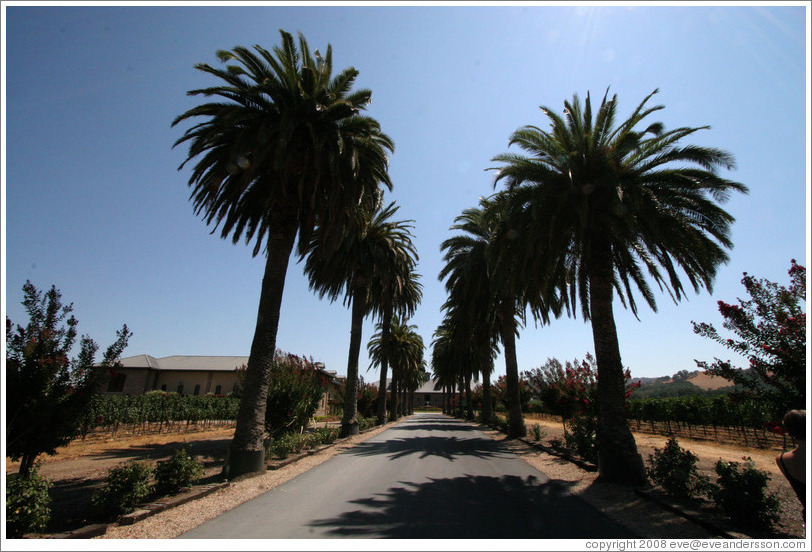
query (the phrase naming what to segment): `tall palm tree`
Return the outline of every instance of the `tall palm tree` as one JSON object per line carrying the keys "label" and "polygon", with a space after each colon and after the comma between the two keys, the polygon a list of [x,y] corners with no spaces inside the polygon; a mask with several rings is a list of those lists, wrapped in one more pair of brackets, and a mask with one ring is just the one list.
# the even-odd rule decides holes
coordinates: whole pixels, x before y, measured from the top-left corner
{"label": "tall palm tree", "polygon": [[298,235],[300,247],[308,243],[318,218],[321,237],[334,244],[340,238],[358,204],[367,196],[376,194],[380,183],[391,189],[388,173],[388,154],[395,147],[374,119],[359,114],[370,103],[370,90],[352,90],[358,71],[351,67],[332,76],[332,50],[329,44],[325,55],[312,54],[304,37],[299,33],[298,47],[290,33],[280,30],[281,43],[270,52],[257,45],[251,50],[242,46],[216,53],[226,67],[221,69],[202,63],[194,67],[220,81],[217,85],[188,92],[207,99],[176,118],[172,126],[191,120],[195,122],[174,145],[188,144],[188,156],[179,170],[192,160],[197,160],[188,182],[195,211],[224,238],[254,243],[253,254],[265,253],[266,261],[255,328],[236,428],[224,471],[232,476],[264,470],[264,423],[268,373],[274,357],[280,308],[289,258]]}
{"label": "tall palm tree", "polygon": [[[461,232],[442,242],[441,249],[445,251],[445,264],[438,277],[445,280],[449,298],[444,307],[450,312],[449,322],[469,336],[477,336],[476,349],[477,364],[486,368],[491,365],[497,338],[504,346],[509,409],[508,422],[508,434],[517,438],[526,434],[519,396],[519,377],[515,341],[524,312],[524,297],[520,274],[509,265],[496,263],[496,245],[502,242],[510,224],[501,203],[489,198],[481,198],[479,207],[464,210],[450,229]],[[468,336],[461,346],[470,347],[475,344]]]}
{"label": "tall palm tree", "polygon": [[607,99],[608,89],[594,118],[589,94],[583,107],[577,96],[565,103],[564,119],[545,107],[541,108],[552,124],[548,132],[534,126],[523,126],[511,136],[510,145],[519,145],[528,155],[505,153],[493,159],[502,163],[494,184],[505,182],[512,202],[526,217],[517,238],[520,261],[512,260],[523,273],[536,275],[536,283],[547,290],[555,286],[568,288],[568,311],[573,314],[580,299],[583,319],[591,321],[598,371],[598,438],[600,476],[607,480],[639,484],[645,480],[643,463],[625,419],[623,370],[613,312],[614,294],[637,315],[637,305],[631,289],[635,287],[653,310],[657,307],[644,271],[678,303],[684,294],[679,268],[697,293],[703,287],[711,291],[717,267],[729,259],[724,249],[732,247],[729,230],[734,218],[720,207],[734,191],[748,193],[745,186],[718,176],[717,168],[733,169],[734,157],[723,150],[692,145],[680,146],[678,141],[708,127],[681,127],[667,132],[660,121],[641,127],[644,119],[664,106],[647,107],[647,103],[657,90],[644,99],[627,120],[615,125],[617,96]]}
{"label": "tall palm tree", "polygon": [[329,238],[318,232],[314,232],[303,254],[306,258],[304,271],[309,280],[311,288],[322,298],[326,295],[332,302],[343,295],[345,305],[351,305],[351,335],[347,369],[347,387],[341,433],[345,436],[358,433],[357,400],[358,361],[361,347],[363,319],[370,314],[381,315],[386,303],[382,300],[392,288],[402,290],[415,276],[414,271],[417,258],[417,252],[411,240],[411,221],[392,221],[391,217],[399,210],[394,202],[383,208],[379,204],[363,213],[335,248],[328,246]]}
{"label": "tall palm tree", "polygon": [[[379,346],[373,364],[380,367],[377,407],[377,419],[379,425],[386,422],[387,398],[387,383],[389,360],[388,345],[391,341],[390,337],[392,321],[398,318],[408,318],[413,315],[422,298],[422,286],[419,282],[420,275],[413,271],[409,277],[403,280],[397,280],[393,279],[387,282],[381,294],[377,299],[381,306],[381,312],[380,321],[377,326],[379,332],[378,341]],[[371,339],[369,346],[373,343]]]}
{"label": "tall palm tree", "polygon": [[405,320],[393,320],[390,338],[391,347],[390,354],[393,376],[392,396],[393,400],[392,410],[396,419],[410,411],[406,398],[410,394],[414,392],[425,380],[424,343],[421,336],[417,333],[417,326],[410,324]]}

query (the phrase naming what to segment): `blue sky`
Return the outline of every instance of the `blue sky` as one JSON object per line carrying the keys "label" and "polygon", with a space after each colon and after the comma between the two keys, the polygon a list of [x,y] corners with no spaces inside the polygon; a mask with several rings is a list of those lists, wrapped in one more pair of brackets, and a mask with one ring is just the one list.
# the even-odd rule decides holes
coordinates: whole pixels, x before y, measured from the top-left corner
{"label": "blue sky", "polygon": [[[486,7],[461,5],[297,6],[159,6],[27,7],[4,1],[3,308],[14,323],[24,323],[21,286],[28,278],[41,290],[55,284],[74,305],[80,331],[106,347],[124,322],[135,332],[124,355],[247,355],[253,335],[263,263],[247,246],[219,239],[193,212],[187,186],[189,168],[178,171],[186,150],[171,146],[183,133],[170,122],[197,102],[185,92],[214,82],[192,67],[197,62],[217,63],[215,51],[239,45],[272,47],[279,42],[278,29],[303,33],[312,48],[333,47],[335,70],[354,65],[360,72],[356,86],[373,90],[369,111],[396,144],[390,170],[400,217],[414,220],[425,299],[412,320],[428,345],[440,320],[445,287],[436,279],[442,263],[441,244],[459,213],[493,192],[492,157],[508,150],[509,135],[523,125],[548,125],[538,106],[560,110],[573,95],[601,97],[608,86],[619,98],[619,116],[624,117],[653,89],[661,89],[652,102],[666,106],[654,118],[669,127],[711,125],[690,142],[727,149],[737,158],[737,169],[723,175],[748,185],[752,193],[734,198],[725,206],[736,219],[730,263],[720,269],[713,293],[691,294],[677,306],[664,294],[658,295],[659,313],[641,309],[639,321],[618,305],[616,313],[622,357],[634,376],[659,376],[696,368],[694,359],[730,358],[729,352],[692,333],[691,320],[722,324],[715,302],[743,296],[742,272],[787,284],[790,258],[806,266],[809,254],[809,3],[717,6],[500,4]],[[292,264],[288,273],[277,347],[325,362],[328,368],[345,374],[351,314],[340,302],[321,301],[309,290],[300,265]],[[520,370],[538,366],[548,358],[573,359],[593,350],[591,329],[581,320],[561,319],[538,329],[530,320],[517,345]],[[376,378],[363,347],[360,373],[368,380]],[[369,319],[364,325],[364,345],[374,330]],[[495,375],[505,373],[501,355]]]}

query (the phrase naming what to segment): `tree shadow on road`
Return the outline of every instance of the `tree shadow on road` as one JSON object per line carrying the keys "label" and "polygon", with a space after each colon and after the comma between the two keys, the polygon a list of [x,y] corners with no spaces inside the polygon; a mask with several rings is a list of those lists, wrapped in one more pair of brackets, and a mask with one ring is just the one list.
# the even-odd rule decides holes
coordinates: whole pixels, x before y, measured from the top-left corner
{"label": "tree shadow on road", "polygon": [[418,454],[421,459],[431,456],[438,456],[453,461],[458,457],[494,458],[499,457],[507,457],[511,454],[493,440],[476,438],[468,439],[460,439],[456,437],[444,437],[431,436],[394,439],[384,441],[368,441],[359,443],[344,454],[368,457],[379,455],[388,455],[392,461],[413,454]]}
{"label": "tree shadow on road", "polygon": [[421,539],[466,538],[477,539],[490,538],[554,539],[573,538],[627,538],[633,536],[625,529],[611,522],[602,514],[566,491],[565,487],[552,481],[544,483],[534,477],[503,476],[499,477],[467,475],[448,479],[433,479],[421,484],[404,482],[372,497],[352,501],[360,507],[331,519],[314,520],[309,526],[328,528],[327,534],[335,537]]}

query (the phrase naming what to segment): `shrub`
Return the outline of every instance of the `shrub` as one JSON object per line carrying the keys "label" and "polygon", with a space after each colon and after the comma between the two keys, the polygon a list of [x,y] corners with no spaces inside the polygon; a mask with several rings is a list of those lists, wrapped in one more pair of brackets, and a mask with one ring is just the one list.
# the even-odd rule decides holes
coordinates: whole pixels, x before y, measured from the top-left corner
{"label": "shrub", "polygon": [[743,527],[761,529],[769,529],[779,518],[779,501],[775,494],[766,494],[767,481],[771,478],[766,472],[756,469],[753,460],[748,457],[744,457],[744,466],[740,469],[740,462],[726,462],[720,459],[716,464],[715,470],[718,477],[717,484],[710,487],[709,494],[717,505],[723,510],[734,523]]}
{"label": "shrub", "polygon": [[154,471],[146,462],[134,461],[118,466],[110,469],[105,480],[104,486],[93,494],[91,502],[106,514],[112,517],[132,511],[136,505],[146,499],[150,494],[150,479]]}
{"label": "shrub", "polygon": [[596,420],[593,416],[585,415],[579,415],[572,418],[569,423],[569,428],[565,427],[564,437],[567,448],[584,459],[593,462],[597,462],[598,457],[597,452],[596,427],[597,427]]}
{"label": "shrub", "polygon": [[363,431],[371,428],[377,425],[377,419],[374,417],[363,417],[359,416],[358,419],[359,427],[359,431]]}
{"label": "shrub", "polygon": [[25,478],[17,474],[9,475],[7,479],[6,492],[6,528],[8,538],[18,538],[27,533],[44,532],[50,520],[50,499],[49,490],[53,483],[36,473],[40,464],[35,464],[29,472],[29,477]]}
{"label": "shrub", "polygon": [[681,448],[675,438],[671,437],[667,442],[665,447],[661,449],[655,448],[653,455],[649,455],[647,472],[652,481],[660,486],[670,494],[677,497],[688,498],[705,492],[708,482],[707,477],[700,476],[696,467],[697,456],[685,449]]}
{"label": "shrub", "polygon": [[318,428],[314,433],[318,438],[318,444],[329,444],[334,442],[338,438],[339,432],[338,428]]}
{"label": "shrub", "polygon": [[530,428],[530,432],[534,440],[539,441],[544,437],[545,433],[544,431],[538,423],[534,423]]}
{"label": "shrub", "polygon": [[155,481],[154,490],[157,495],[171,495],[176,494],[182,489],[191,486],[199,480],[203,472],[203,465],[201,461],[194,459],[190,456],[185,448],[176,450],[168,460],[158,462],[155,469]]}
{"label": "shrub", "polygon": [[272,440],[270,447],[272,454],[281,458],[287,458],[291,453],[298,452],[299,448],[299,434],[293,433],[287,433]]}
{"label": "shrub", "polygon": [[316,370],[312,361],[298,356],[278,351],[271,369],[267,399],[265,423],[267,431],[274,437],[293,431],[299,431],[308,425],[309,421],[317,409],[327,383],[325,377]]}

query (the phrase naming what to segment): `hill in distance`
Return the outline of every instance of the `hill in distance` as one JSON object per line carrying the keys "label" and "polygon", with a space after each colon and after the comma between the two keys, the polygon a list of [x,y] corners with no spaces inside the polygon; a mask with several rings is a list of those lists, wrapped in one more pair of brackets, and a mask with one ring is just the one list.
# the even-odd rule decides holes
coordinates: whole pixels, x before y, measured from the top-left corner
{"label": "hill in distance", "polygon": [[635,378],[631,380],[641,382],[641,387],[632,393],[631,398],[636,399],[703,394],[725,393],[734,389],[734,383],[721,377],[711,375],[699,370],[691,372],[683,370],[670,377],[666,376],[655,378]]}

